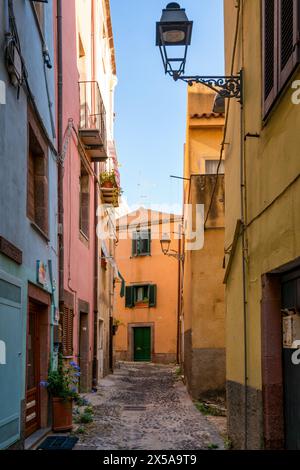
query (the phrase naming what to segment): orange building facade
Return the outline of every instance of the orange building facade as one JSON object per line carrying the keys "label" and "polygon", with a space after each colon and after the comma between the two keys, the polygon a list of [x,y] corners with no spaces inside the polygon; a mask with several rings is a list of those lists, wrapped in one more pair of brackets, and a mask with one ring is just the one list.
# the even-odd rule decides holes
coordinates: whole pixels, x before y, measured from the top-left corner
{"label": "orange building facade", "polygon": [[116,332],[114,338],[114,350],[115,360],[163,363],[173,363],[177,362],[178,343],[178,261],[173,257],[165,256],[162,251],[160,241],[166,233],[171,238],[171,248],[177,251],[179,244],[178,236],[183,217],[144,209],[140,209],[136,212],[120,218],[117,224],[118,242],[116,250],[116,259],[119,270],[124,278],[126,283],[123,297],[117,295],[114,307],[114,321]]}

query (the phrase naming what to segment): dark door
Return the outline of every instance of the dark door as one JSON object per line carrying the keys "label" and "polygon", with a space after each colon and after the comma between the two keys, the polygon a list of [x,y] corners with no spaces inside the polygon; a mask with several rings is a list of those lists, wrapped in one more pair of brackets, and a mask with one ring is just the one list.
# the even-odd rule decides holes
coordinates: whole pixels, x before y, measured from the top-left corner
{"label": "dark door", "polygon": [[151,327],[138,327],[134,329],[134,361],[141,362],[147,362],[151,361]]}
{"label": "dark door", "polygon": [[[293,450],[300,450],[300,409],[299,405],[300,401],[300,365],[293,364],[292,357],[293,353],[297,350],[285,347],[283,349],[283,367],[284,389],[284,402],[285,424],[285,443],[286,449]],[[288,310],[292,313],[299,311],[300,301],[300,273],[292,273],[287,275],[283,278],[282,289],[282,308]],[[300,338],[295,338],[299,340]]]}
{"label": "dark door", "polygon": [[40,379],[39,360],[40,356],[39,333],[39,317],[37,307],[33,304],[29,304],[28,321],[27,350],[27,378],[26,385],[27,383],[26,396],[26,414],[25,433],[26,437],[36,431],[40,426],[40,404],[39,389]]}

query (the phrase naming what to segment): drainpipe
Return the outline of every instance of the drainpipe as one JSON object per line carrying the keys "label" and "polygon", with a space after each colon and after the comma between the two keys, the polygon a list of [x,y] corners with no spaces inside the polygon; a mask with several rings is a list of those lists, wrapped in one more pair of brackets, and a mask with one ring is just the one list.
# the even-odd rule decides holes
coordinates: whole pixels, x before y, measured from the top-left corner
{"label": "drainpipe", "polygon": [[[243,310],[244,360],[244,381],[245,385],[244,396],[244,450],[248,450],[248,348],[247,331],[248,327],[247,322],[248,304],[247,281],[247,274],[248,268],[247,264],[248,252],[248,243],[246,230],[247,228],[247,198],[246,177],[245,154],[245,111],[244,104],[242,102],[240,114],[240,187],[241,209],[242,232],[241,236],[242,248],[242,267],[243,289]],[[241,14],[241,26],[242,48],[242,71],[244,71],[244,1],[240,0],[238,7]],[[242,96],[244,96],[243,76],[242,72]]]}
{"label": "drainpipe", "polygon": [[[94,325],[93,348],[93,367],[92,384],[93,388],[97,387],[98,379],[98,356],[97,358],[98,350],[98,247],[97,224],[98,191],[97,177],[94,177],[94,301],[93,320]],[[95,1],[92,0],[91,7],[91,68],[92,82],[96,81],[95,68]],[[94,163],[94,172],[98,178],[99,167],[99,163]],[[93,100],[95,100],[95,95],[92,96]],[[93,104],[95,108],[95,102]]]}
{"label": "drainpipe", "polygon": [[[58,130],[57,135],[58,155],[61,156],[63,144],[63,75],[62,42],[62,0],[57,0],[57,107],[58,117],[57,124]],[[58,170],[58,249],[59,281],[59,305],[61,310],[64,300],[64,250],[63,227],[63,217],[64,213],[63,196],[63,164],[59,157]]]}
{"label": "drainpipe", "polygon": [[178,251],[179,255],[178,266],[178,289],[177,310],[177,341],[176,356],[177,364],[181,364],[180,357],[180,330],[181,332],[180,327],[181,323],[180,319],[181,315],[181,263],[183,263],[184,262],[180,259],[181,255],[182,241],[181,242],[182,231],[182,227],[180,226],[179,225],[180,231],[178,242]]}
{"label": "drainpipe", "polygon": [[[98,382],[98,319],[98,247],[97,224],[97,218],[98,196],[98,186],[96,178],[94,184],[94,342],[93,349],[94,347],[93,362],[93,377],[92,379],[93,383],[93,387],[96,387]],[[99,167],[97,163],[94,164],[95,173],[98,175]]]}

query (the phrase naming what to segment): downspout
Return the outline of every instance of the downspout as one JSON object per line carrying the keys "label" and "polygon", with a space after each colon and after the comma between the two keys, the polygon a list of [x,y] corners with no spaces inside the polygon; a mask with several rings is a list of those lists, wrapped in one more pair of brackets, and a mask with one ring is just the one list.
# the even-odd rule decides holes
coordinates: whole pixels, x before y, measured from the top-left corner
{"label": "downspout", "polygon": [[176,358],[177,364],[181,365],[180,364],[180,336],[181,328],[180,330],[181,322],[181,262],[183,265],[183,261],[180,259],[182,254],[181,251],[182,247],[182,243],[181,239],[182,235],[182,229],[181,225],[179,225],[180,229],[180,232],[178,242],[178,251],[179,255],[178,266],[178,289],[177,310],[177,341],[176,354]]}
{"label": "downspout", "polygon": [[[95,249],[94,256],[94,326],[93,363],[93,378],[92,376],[93,387],[96,387],[98,382],[98,247],[97,224],[97,216],[98,194],[98,186],[96,178],[94,184],[94,251]],[[98,169],[98,165],[99,164],[95,163],[95,172],[97,175]]]}
{"label": "downspout", "polygon": [[58,165],[58,253],[59,261],[58,259],[59,273],[59,302],[60,312],[64,302],[64,249],[63,226],[64,205],[63,200],[63,163],[60,158],[62,154],[63,144],[63,68],[62,45],[62,0],[57,0],[57,111],[58,115],[57,122],[57,126],[58,130],[57,134],[58,156],[59,154]]}
{"label": "downspout", "polygon": [[[96,389],[98,382],[98,250],[97,221],[98,193],[98,186],[97,181],[99,169],[99,164],[94,162],[94,171],[96,178],[94,176],[94,300],[93,298],[94,306],[93,314],[94,316],[93,355],[93,366],[92,387]],[[95,72],[95,5],[94,0],[92,0],[91,9],[91,42],[92,52],[91,56],[92,78],[93,83],[96,79]]]}
{"label": "downspout", "polygon": [[[246,182],[245,155],[245,141],[244,137],[245,133],[245,117],[244,102],[241,103],[240,122],[240,174],[241,196],[241,202],[242,240],[242,265],[243,287],[243,312],[244,334],[244,381],[245,385],[244,396],[244,418],[245,422],[244,439],[244,449],[248,450],[248,359],[247,324],[247,313],[248,309],[247,294],[247,267],[248,247],[246,229],[247,231],[247,205]],[[242,57],[242,70],[244,70],[244,23],[243,25],[244,17],[244,1],[240,0],[241,6],[241,17]],[[243,73],[242,74],[242,81],[241,85],[242,89],[242,96],[244,96]]]}

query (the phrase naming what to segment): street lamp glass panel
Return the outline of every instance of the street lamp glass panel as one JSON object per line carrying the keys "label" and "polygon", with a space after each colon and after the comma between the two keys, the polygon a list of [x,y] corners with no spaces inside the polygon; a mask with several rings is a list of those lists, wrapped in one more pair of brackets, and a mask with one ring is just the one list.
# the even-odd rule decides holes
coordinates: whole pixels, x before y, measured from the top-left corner
{"label": "street lamp glass panel", "polygon": [[163,33],[163,39],[165,43],[176,43],[184,41],[186,34],[184,31],[176,30],[171,30]]}
{"label": "street lamp glass panel", "polygon": [[169,238],[168,234],[163,234],[162,239],[160,240],[162,252],[166,255],[169,251],[171,243],[170,236]]}

